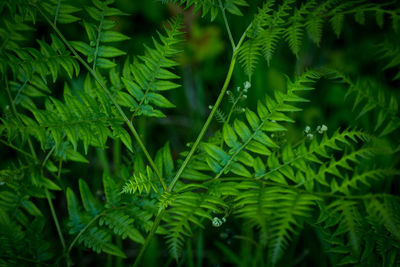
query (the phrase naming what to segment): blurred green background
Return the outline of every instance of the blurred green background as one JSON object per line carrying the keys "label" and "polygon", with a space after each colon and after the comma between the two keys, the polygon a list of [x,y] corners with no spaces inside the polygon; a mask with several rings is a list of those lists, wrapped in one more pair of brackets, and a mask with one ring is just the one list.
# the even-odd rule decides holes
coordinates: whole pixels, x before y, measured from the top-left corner
{"label": "blurred green background", "polygon": [[[214,103],[225,78],[232,53],[227,34],[221,16],[211,23],[209,17],[201,18],[200,13],[193,13],[192,9],[184,10],[180,7],[151,0],[116,0],[116,7],[130,15],[113,18],[118,21],[117,29],[132,38],[118,45],[123,51],[133,51],[130,57],[141,55],[144,51],[143,44],[152,45],[151,37],[156,36],[168,19],[179,14],[183,14],[186,34],[182,52],[178,59],[181,64],[177,69],[183,86],[167,94],[167,98],[176,105],[176,109],[166,110],[167,117],[162,119],[153,119],[145,118],[134,121],[151,152],[155,151],[169,140],[175,160],[179,157],[179,153],[185,150],[187,142],[193,142],[200,130],[209,112],[208,106]],[[255,109],[257,101],[276,90],[284,90],[286,74],[291,78],[305,70],[327,65],[345,72],[354,79],[361,77],[371,80],[377,80],[387,85],[386,92],[398,95],[400,80],[393,80],[397,70],[391,69],[382,71],[387,62],[377,60],[378,44],[387,38],[398,38],[398,36],[379,29],[373,16],[368,16],[364,26],[358,25],[352,17],[346,17],[346,26],[338,40],[329,23],[325,23],[320,47],[317,47],[306,34],[298,59],[292,52],[284,40],[280,41],[276,52],[269,66],[261,59],[251,80],[252,86],[248,93],[247,100],[241,102],[241,106]],[[308,125],[314,130],[318,125],[327,124],[330,134],[337,129],[343,129],[353,124],[373,133],[376,114],[370,112],[355,121],[356,116],[350,116],[354,100],[351,95],[345,100],[347,87],[342,84],[326,80],[318,82],[316,90],[305,95],[311,101],[302,105],[303,111],[293,115],[296,123],[289,125],[288,135],[283,137],[294,143],[304,137],[304,128]],[[249,242],[243,242],[240,237],[249,235],[248,228],[228,222],[225,227],[214,229],[210,232],[194,231],[193,246],[197,246],[197,266],[223,266],[231,250],[240,252],[229,257],[238,258],[248,255],[249,265],[252,259]],[[287,266],[328,266],[320,244],[314,235],[309,234],[310,229],[306,228],[288,253],[288,258],[297,259],[298,263],[289,261]],[[74,163],[74,167],[70,168],[71,186],[76,187],[78,177],[101,177],[103,165],[101,161],[112,157],[112,150],[106,155],[92,147],[88,156],[93,155],[89,167]],[[238,40],[263,1],[259,0],[251,0],[251,6],[242,8],[244,16],[240,17],[228,14],[228,18],[234,39]],[[143,266],[172,266],[176,264],[171,260],[164,262],[168,257],[161,240],[154,239],[146,253]],[[82,39],[87,38],[81,26],[74,24],[66,26],[60,25],[61,30],[69,40]],[[249,79],[237,63],[230,87],[231,92]],[[2,158],[1,167],[6,166],[15,156],[14,152],[4,147],[0,153]],[[97,255],[88,253],[84,261],[76,266],[87,266],[103,260]],[[51,32],[47,25],[41,24],[32,39],[42,38],[42,32]],[[0,93],[0,110],[4,110],[8,104],[4,89]],[[221,126],[215,120],[208,133],[210,137]],[[70,86],[78,88],[83,85],[83,75]],[[230,106],[226,98],[220,110],[226,113]],[[92,183],[93,188],[101,190],[100,179]],[[61,96],[63,87],[60,81],[56,95]],[[66,203],[57,203],[61,213],[64,209]],[[139,247],[134,247],[128,257],[137,253]],[[70,1],[82,7],[85,1]],[[390,136],[400,136],[398,130]],[[130,158],[123,158],[124,162],[130,162]],[[207,259],[205,264],[201,259]],[[182,265],[188,263],[183,260]]]}

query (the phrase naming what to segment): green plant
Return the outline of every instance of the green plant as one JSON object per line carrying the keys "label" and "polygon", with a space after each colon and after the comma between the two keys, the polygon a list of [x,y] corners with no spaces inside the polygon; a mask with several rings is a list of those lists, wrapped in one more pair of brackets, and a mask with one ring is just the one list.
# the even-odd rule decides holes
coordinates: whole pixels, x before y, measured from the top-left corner
{"label": "green plant", "polygon": [[[278,48],[286,49],[284,41],[300,63],[305,51],[304,42],[312,42],[322,49],[326,22],[332,25],[333,34],[339,38],[351,15],[361,26],[374,15],[381,32],[393,35],[392,39],[374,36],[380,51],[374,58],[381,60],[388,70],[399,67],[399,55],[396,43],[400,22],[400,8],[397,2],[375,3],[368,1],[293,1],[263,1],[240,37],[230,28],[227,13],[241,17],[249,0],[169,0],[161,2],[189,7],[224,23],[232,50],[224,83],[196,140],[178,155],[164,136],[156,132],[147,135],[142,126],[145,118],[164,118],[173,105],[173,91],[181,90],[176,66],[183,61],[179,56],[185,48],[182,16],[172,18],[153,42],[144,46],[144,54],[135,55],[136,51],[124,50],[119,43],[134,38],[116,30],[115,18],[128,15],[116,8],[113,0],[84,3],[60,0],[1,1],[0,60],[3,110],[0,128],[2,149],[13,155],[3,160],[0,177],[0,266],[47,265],[71,266],[82,261],[85,250],[108,254],[107,265],[123,266],[122,259],[127,257],[126,263],[138,266],[156,234],[162,236],[171,257],[182,264],[194,267],[193,240],[197,240],[197,265],[202,266],[204,230],[229,224],[241,233],[233,236],[243,243],[233,248],[217,240],[211,243],[220,258],[217,263],[244,266],[286,266],[296,264],[304,258],[296,249],[303,237],[302,229],[321,242],[329,265],[396,266],[400,265],[400,201],[398,183],[399,143],[395,136],[399,134],[398,92],[391,90],[400,74],[395,74],[392,81],[377,75],[372,78],[336,68],[335,64],[301,65],[294,75],[282,75],[274,90],[266,90],[254,106],[243,104],[261,75],[256,76],[264,57],[269,67]],[[347,92],[346,101],[353,103],[354,120],[341,123],[344,127],[332,130],[329,120],[314,130],[293,123],[307,101],[312,105],[316,99],[312,89],[329,89],[332,84]],[[86,35],[67,38],[63,31],[65,23],[81,29]],[[147,143],[154,138],[166,144],[154,152]],[[247,257],[237,257],[238,247]],[[347,61],[358,64],[356,55]],[[233,83],[240,86],[230,91]]]}

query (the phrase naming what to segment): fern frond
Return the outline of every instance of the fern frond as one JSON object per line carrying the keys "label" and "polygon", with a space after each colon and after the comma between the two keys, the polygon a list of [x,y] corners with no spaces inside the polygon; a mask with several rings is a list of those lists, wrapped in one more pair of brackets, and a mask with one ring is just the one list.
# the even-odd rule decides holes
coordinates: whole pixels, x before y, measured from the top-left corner
{"label": "fern frond", "polygon": [[107,6],[114,1],[103,2],[98,0],[93,0],[93,6],[85,7],[86,11],[92,19],[96,21],[97,25],[86,21],[83,22],[83,24],[89,40],[89,44],[81,41],[70,41],[71,45],[78,51],[87,57],[87,62],[92,64],[92,69],[95,71],[96,67],[109,69],[114,67],[117,65],[112,61],[107,58],[114,58],[127,54],[123,51],[110,45],[103,45],[107,43],[123,41],[130,38],[119,32],[110,30],[115,26],[115,22],[105,17],[126,15],[125,13],[115,8]]}
{"label": "fern frond", "polygon": [[383,224],[388,231],[398,240],[400,240],[400,215],[399,217],[400,206],[398,202],[396,201],[385,198],[383,199],[383,203],[374,197],[367,205],[367,208],[370,216],[377,218],[379,223]]}
{"label": "fern frond", "polygon": [[321,74],[317,72],[309,71],[296,79],[294,83],[288,81],[287,90],[286,94],[276,91],[274,98],[267,97],[265,103],[258,101],[257,114],[249,109],[245,111],[247,122],[250,126],[249,128],[246,123],[238,119],[234,121],[233,127],[224,123],[222,134],[223,140],[230,150],[226,153],[224,149],[209,143],[203,145],[203,148],[207,155],[205,159],[211,170],[215,172],[217,177],[230,171],[238,175],[246,177],[251,177],[250,172],[242,165],[252,166],[255,160],[249,152],[255,153],[261,155],[271,155],[271,149],[276,149],[280,147],[268,136],[268,132],[285,131],[285,129],[279,122],[294,122],[283,113],[288,112],[295,112],[301,109],[286,103],[293,102],[301,102],[305,101],[294,93],[295,91],[310,90],[310,86]]}
{"label": "fern frond", "polygon": [[313,42],[319,47],[321,42],[323,27],[324,19],[320,16],[314,16],[306,22],[306,29],[310,36]]}
{"label": "fern frond", "polygon": [[130,150],[131,148],[131,140],[127,131],[122,128],[122,121],[113,113],[109,113],[105,110],[92,98],[84,92],[79,92],[77,97],[73,96],[68,90],[64,90],[64,97],[65,103],[53,98],[46,102],[46,109],[42,110],[36,108],[31,110],[36,121],[26,116],[21,116],[22,123],[14,124],[10,124],[11,127],[17,127],[17,130],[22,133],[27,130],[29,134],[38,139],[42,145],[46,144],[47,134],[50,134],[54,141],[57,149],[60,147],[65,135],[76,151],[78,141],[82,139],[86,153],[90,145],[103,147],[107,139],[114,136],[119,137]]}
{"label": "fern frond", "polygon": [[283,29],[281,28],[276,27],[272,27],[265,30],[261,33],[261,37],[263,46],[262,49],[263,55],[268,65],[269,65],[273,55],[275,52],[277,46],[280,39],[283,34]]}
{"label": "fern frond", "polygon": [[166,28],[166,36],[159,34],[161,43],[153,39],[155,48],[150,48],[146,46],[146,55],[138,58],[141,60],[135,60],[130,67],[130,71],[125,71],[122,80],[129,94],[123,95],[127,103],[134,103],[129,107],[133,112],[133,116],[140,115],[158,117],[164,117],[165,115],[154,107],[170,108],[175,106],[171,102],[159,93],[160,92],[177,88],[179,85],[170,80],[180,78],[169,70],[178,64],[172,58],[180,51],[176,48],[180,41],[182,25],[181,18],[178,17],[169,23],[170,29]]}
{"label": "fern frond", "polygon": [[[158,0],[164,3],[173,3],[181,5],[187,8],[194,6],[194,11],[200,11],[203,17],[209,14],[212,22],[216,18],[220,10],[220,6],[219,5],[218,0]],[[243,16],[243,15],[238,6],[248,6],[247,1],[245,0],[223,0],[223,8],[232,14]]]}
{"label": "fern frond", "polygon": [[[40,96],[40,93],[34,93],[42,91],[46,93],[51,93],[47,86],[46,76],[51,75],[54,83],[57,79],[60,71],[63,68],[70,78],[72,78],[74,73],[78,76],[80,69],[79,65],[76,60],[66,48],[59,38],[54,35],[51,35],[52,43],[50,45],[43,41],[38,40],[40,48],[39,50],[32,48],[26,48],[16,49],[6,55],[9,67],[17,77],[15,77],[21,85],[24,84],[25,88],[18,88],[17,94],[18,98],[24,95],[33,96]],[[22,100],[16,99],[17,104]],[[12,82],[11,86],[16,86]]]}
{"label": "fern frond", "polygon": [[67,24],[75,22],[80,20],[80,19],[75,13],[81,10],[81,9],[72,5],[68,4],[66,0],[50,0],[48,1],[44,1],[41,5],[54,19],[53,18],[54,25],[57,25],[57,23],[62,24]]}
{"label": "fern frond", "polygon": [[358,154],[365,155],[371,153],[369,149],[349,155],[349,157],[345,157],[337,163],[333,161],[330,169],[328,169],[324,166],[320,168],[321,173],[315,173],[313,169],[308,165],[313,164],[323,165],[324,160],[331,157],[330,156],[326,149],[330,149],[338,151],[343,150],[337,145],[340,143],[350,145],[348,139],[352,140],[357,143],[357,139],[365,141],[371,136],[361,131],[345,129],[341,133],[338,129],[329,139],[327,135],[324,135],[320,143],[314,138],[308,149],[303,142],[296,150],[292,149],[290,145],[285,146],[282,152],[282,163],[275,153],[268,158],[267,164],[269,169],[268,171],[263,171],[255,178],[260,178],[269,179],[276,182],[285,184],[287,183],[286,179],[294,182],[299,185],[302,184],[308,189],[312,189],[314,185],[314,181],[316,181],[322,185],[329,186],[325,179],[325,173],[330,172],[337,174],[336,166],[343,166],[348,167],[346,161],[351,158],[353,159]]}
{"label": "fern frond", "polygon": [[239,56],[239,60],[242,64],[244,69],[245,75],[246,73],[248,77],[251,82],[251,77],[254,72],[258,59],[261,54],[260,52],[261,48],[262,40],[261,38],[253,38],[255,39],[250,39],[243,44],[240,49]]}
{"label": "fern frond", "polygon": [[79,238],[78,242],[83,243],[85,247],[89,248],[98,253],[102,252],[119,257],[126,258],[126,256],[123,251],[120,250],[117,246],[110,243],[111,239],[111,235],[106,231],[102,229],[95,227],[91,227],[83,234]]}
{"label": "fern frond", "polygon": [[178,194],[170,205],[170,207],[167,211],[166,215],[163,219],[166,223],[165,227],[167,228],[167,242],[170,252],[174,258],[179,259],[182,246],[183,248],[185,238],[191,236],[191,232],[192,224],[204,228],[202,220],[205,219],[212,221],[211,213],[222,213],[222,208],[227,206],[221,199],[214,196],[189,192]]}
{"label": "fern frond", "polygon": [[[375,81],[361,78],[354,82],[349,78],[344,75],[337,73],[337,74],[343,81],[349,85],[346,97],[349,95],[355,95],[355,100],[353,106],[353,110],[357,109],[359,110],[357,118],[362,116],[372,110],[376,109],[379,111],[374,129],[376,131],[381,128],[380,135],[383,136],[388,134],[400,127],[400,117],[398,113],[398,102],[395,94],[388,96],[386,95],[385,90],[377,90],[383,86]],[[384,122],[387,122],[383,128]]]}
{"label": "fern frond", "polygon": [[102,226],[103,224],[107,226],[114,231],[114,233],[120,235],[124,239],[127,237],[136,242],[142,244],[144,243],[144,239],[140,232],[135,228],[133,227],[133,223],[134,219],[127,215],[123,212],[119,210],[109,210],[104,216],[100,217],[99,221],[99,225]]}
{"label": "fern frond", "polygon": [[291,25],[287,28],[284,34],[285,38],[288,43],[291,50],[296,56],[297,58],[300,51],[301,46],[304,33],[303,24],[299,22],[300,18],[298,17],[301,15],[296,15],[297,11],[293,17],[291,17],[291,21],[292,21]]}
{"label": "fern frond", "polygon": [[154,182],[153,182],[156,177],[154,173],[151,168],[147,165],[146,172],[147,173],[139,173],[138,175],[134,175],[132,179],[127,182],[124,186],[122,190],[123,193],[135,194],[137,190],[141,195],[142,191],[144,191],[149,194],[152,188],[154,192],[158,193],[158,190]]}
{"label": "fern frond", "polygon": [[296,235],[298,230],[302,225],[303,218],[309,217],[312,210],[312,206],[315,205],[315,201],[319,199],[314,196],[296,193],[288,191],[287,194],[279,194],[278,199],[274,199],[279,206],[271,223],[271,235],[269,247],[270,247],[270,255],[272,263],[275,264],[282,255],[283,251],[287,246],[293,235]]}
{"label": "fern frond", "polygon": [[298,232],[302,225],[305,218],[309,216],[312,207],[318,199],[314,196],[300,193],[287,189],[276,187],[262,187],[253,182],[250,182],[241,184],[238,188],[245,190],[238,195],[235,200],[236,212],[239,217],[243,218],[251,222],[251,225],[260,229],[260,243],[268,245],[270,261],[275,265],[282,255],[283,250],[287,247],[288,243]]}
{"label": "fern frond", "polygon": [[357,203],[353,201],[347,201],[339,200],[330,204],[330,208],[332,208],[334,212],[340,212],[340,222],[337,228],[333,235],[339,235],[347,232],[348,237],[354,253],[357,255],[360,253],[361,248],[361,236],[359,228],[360,228],[360,219],[359,221],[360,216],[358,213]]}
{"label": "fern frond", "polygon": [[385,177],[391,176],[400,175],[400,171],[395,169],[389,168],[379,168],[377,169],[372,169],[357,173],[352,176],[348,177],[339,185],[335,183],[331,183],[332,192],[341,192],[345,194],[349,194],[351,189],[357,190],[359,188],[358,184],[362,184],[368,187],[371,187],[369,180],[379,180]]}
{"label": "fern frond", "polygon": [[[386,40],[385,41],[378,45],[378,54],[380,58],[388,62],[385,66],[385,69],[396,68],[398,69],[397,74],[393,77],[393,81],[394,80],[400,79],[400,48],[396,45],[396,41]],[[393,37],[395,40],[399,37],[395,36]]]}

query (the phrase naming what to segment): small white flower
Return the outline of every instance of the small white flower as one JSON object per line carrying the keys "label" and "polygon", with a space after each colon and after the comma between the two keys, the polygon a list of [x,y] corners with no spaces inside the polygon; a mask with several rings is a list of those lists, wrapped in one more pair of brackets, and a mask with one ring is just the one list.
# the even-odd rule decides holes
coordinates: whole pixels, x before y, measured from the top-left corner
{"label": "small white flower", "polygon": [[226,93],[227,95],[231,95],[231,91],[229,90],[227,90]]}
{"label": "small white flower", "polygon": [[241,111],[244,112],[246,111],[245,108],[242,108]]}
{"label": "small white flower", "polygon": [[322,125],[320,131],[321,134],[329,129],[328,128],[326,125]]}
{"label": "small white flower", "polygon": [[211,110],[213,107],[214,106],[210,105],[207,107]]}
{"label": "small white flower", "polygon": [[308,132],[307,137],[309,140],[313,140],[314,135],[310,133],[309,134]]}
{"label": "small white flower", "polygon": [[309,133],[311,129],[310,126],[306,126],[304,131],[305,133]]}
{"label": "small white flower", "polygon": [[321,126],[317,126],[316,131],[319,132],[321,128]]}
{"label": "small white flower", "polygon": [[240,90],[240,87],[239,86],[236,88],[237,92],[241,91]]}
{"label": "small white flower", "polygon": [[226,218],[224,216],[222,219],[223,224],[224,223],[226,222]]}
{"label": "small white flower", "polygon": [[241,96],[245,99],[247,99],[247,95],[245,95]]}
{"label": "small white flower", "polygon": [[218,217],[214,217],[212,223],[213,226],[216,227],[220,227],[223,223]]}
{"label": "small white flower", "polygon": [[248,81],[247,80],[244,84],[244,89],[249,89],[251,87],[251,83]]}
{"label": "small white flower", "polygon": [[248,92],[248,89],[244,89],[243,92],[246,93]]}

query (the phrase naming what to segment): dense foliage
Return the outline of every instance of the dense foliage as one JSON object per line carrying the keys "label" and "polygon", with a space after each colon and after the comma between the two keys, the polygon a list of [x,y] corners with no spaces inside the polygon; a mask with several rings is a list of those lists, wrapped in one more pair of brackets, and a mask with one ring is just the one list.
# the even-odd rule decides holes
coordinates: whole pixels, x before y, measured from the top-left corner
{"label": "dense foliage", "polygon": [[400,4],[396,1],[387,2],[330,0],[280,1],[210,0],[115,1],[23,0],[1,0],[0,5],[0,106],[1,110],[0,125],[0,266],[66,266],[95,264],[99,266],[172,266],[222,266],[226,265],[249,266],[400,266],[400,189],[399,185],[400,119],[398,108],[400,71]]}

